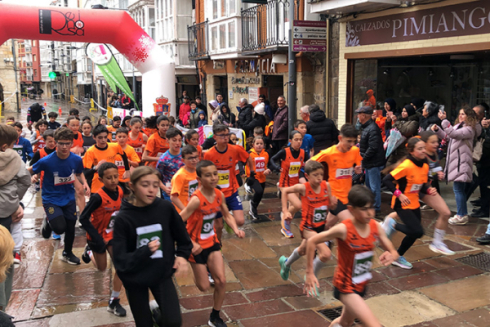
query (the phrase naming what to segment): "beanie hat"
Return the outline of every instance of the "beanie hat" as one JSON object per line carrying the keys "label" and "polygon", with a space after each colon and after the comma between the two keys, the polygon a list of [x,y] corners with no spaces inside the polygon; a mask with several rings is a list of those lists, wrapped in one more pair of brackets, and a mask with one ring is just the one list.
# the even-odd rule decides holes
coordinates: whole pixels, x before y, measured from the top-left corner
{"label": "beanie hat", "polygon": [[257,114],[264,115],[265,113],[265,107],[264,103],[261,103],[256,106],[255,106],[254,110]]}

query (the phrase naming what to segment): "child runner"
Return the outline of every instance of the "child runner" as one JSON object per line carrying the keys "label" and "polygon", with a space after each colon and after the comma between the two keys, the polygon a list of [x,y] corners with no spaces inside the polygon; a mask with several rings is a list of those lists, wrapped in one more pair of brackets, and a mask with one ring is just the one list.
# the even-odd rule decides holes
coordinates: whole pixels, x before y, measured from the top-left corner
{"label": "child runner", "polygon": [[28,140],[21,136],[22,134],[23,127],[21,123],[17,122],[16,122],[11,125],[12,126],[16,129],[18,135],[18,139],[17,140],[14,144],[13,150],[17,152],[21,157],[24,162],[28,162],[26,161],[29,160],[33,157],[32,145]]}
{"label": "child runner", "polygon": [[188,130],[185,135],[185,143],[193,146],[197,149],[199,157],[199,161],[203,159],[203,152],[202,148],[199,144],[199,134],[196,130],[192,129],[190,130]]}
{"label": "child runner", "polygon": [[[329,208],[336,206],[337,200],[332,194],[329,183],[323,180],[324,172],[324,168],[321,163],[314,161],[308,161],[305,166],[305,172],[308,182],[284,188],[282,191],[282,199],[281,197],[283,217],[289,221],[293,218],[290,211],[287,208],[289,194],[301,195],[302,220],[300,226],[301,235],[303,240],[299,247],[295,249],[289,257],[281,256],[279,263],[281,267],[281,276],[284,280],[288,280],[291,265],[301,257],[306,254],[306,248],[307,240],[325,230],[326,219]],[[319,271],[330,258],[331,254],[328,243],[320,243],[316,244],[317,256],[314,261],[314,273],[316,277]]]}
{"label": "child runner", "polygon": [[224,300],[226,289],[226,279],[223,258],[220,250],[221,246],[216,234],[214,226],[218,213],[220,213],[228,225],[239,238],[243,238],[246,234],[238,228],[234,218],[230,214],[226,205],[226,200],[224,194],[216,188],[220,179],[219,173],[215,165],[211,161],[205,160],[198,163],[196,170],[198,180],[201,186],[194,193],[185,209],[180,214],[184,222],[187,222],[187,230],[191,238],[193,245],[192,254],[189,259],[193,271],[196,286],[203,292],[207,291],[211,286],[208,277],[207,266],[214,281],[214,285],[213,308],[209,318],[208,325],[212,327],[226,327],[226,325],[220,317],[220,311]]}
{"label": "child runner", "polygon": [[[49,155],[55,151],[56,151],[56,143],[54,138],[55,130],[51,130],[49,129],[44,132],[43,137],[45,141],[45,147],[36,152],[30,162],[30,166],[32,166],[38,162],[41,159]],[[40,188],[42,188],[42,184],[44,177],[44,172],[41,172],[39,177],[40,183]]]}
{"label": "child runner", "polygon": [[[253,148],[250,152],[250,157],[253,162],[254,169],[255,173],[255,180],[250,188],[254,190],[254,194],[252,199],[250,201],[250,207],[249,212],[250,216],[254,219],[258,219],[258,213],[257,208],[261,201],[264,193],[265,188],[266,176],[272,172],[268,167],[269,157],[268,153],[264,149],[264,141],[262,136],[258,136],[254,138],[253,144]],[[248,167],[245,167],[245,171],[248,178],[250,176],[250,171]],[[247,178],[246,186],[248,186],[249,182]]]}
{"label": "child runner", "polygon": [[327,229],[337,223],[339,219],[343,220],[351,217],[347,209],[348,195],[352,185],[352,175],[353,171],[357,174],[363,173],[361,164],[362,160],[359,148],[354,145],[357,139],[357,131],[353,125],[349,124],[344,124],[341,128],[339,138],[340,143],[320,152],[310,159],[324,164],[328,175],[328,180],[332,189],[332,194],[338,199],[336,208],[330,210],[327,219]]}
{"label": "child runner", "polygon": [[302,120],[297,120],[294,125],[294,130],[296,130],[300,132],[303,137],[301,148],[302,149],[312,157],[314,153],[314,145],[315,141],[311,135],[306,133],[307,129],[306,122]]}
{"label": "child runner", "polygon": [[116,115],[113,119],[112,125],[107,126],[107,129],[110,134],[109,141],[112,142],[116,142],[116,133],[117,129],[121,127],[121,117],[117,116]]}
{"label": "child runner", "polygon": [[67,120],[67,127],[71,129],[74,134],[73,144],[71,150],[71,152],[80,156],[85,151],[83,147],[83,137],[81,133],[79,131],[80,127],[80,123],[79,119],[75,116],[69,116]]}
{"label": "child runner", "polygon": [[114,163],[118,160],[123,160],[125,171],[122,177],[126,178],[129,173],[129,165],[128,158],[125,152],[123,151],[118,143],[107,143],[108,132],[107,129],[104,125],[99,125],[94,128],[93,134],[96,142],[96,144],[88,149],[83,158],[83,164],[85,169],[85,173],[89,174],[93,173],[92,185],[91,186],[91,193],[96,193],[103,185],[97,175],[98,167],[101,163],[108,162]]}
{"label": "child runner", "polygon": [[130,120],[130,131],[127,144],[133,147],[135,151],[139,157],[141,162],[144,149],[146,145],[148,140],[148,136],[141,132],[142,125],[142,121],[140,117],[135,117]]}
{"label": "child runner", "polygon": [[400,231],[406,235],[403,240],[398,250],[399,258],[391,263],[404,269],[413,269],[412,264],[406,260],[403,256],[416,240],[424,235],[424,232],[421,221],[421,213],[419,200],[421,196],[426,194],[433,196],[437,195],[435,188],[429,186],[428,182],[429,166],[425,152],[426,143],[417,137],[413,137],[407,142],[407,147],[409,154],[407,158],[390,173],[383,178],[383,183],[393,194],[392,207],[400,218],[404,224],[397,223],[392,217],[388,216],[383,223],[384,228],[387,236],[391,238],[395,231]]}
{"label": "child runner", "polygon": [[[240,172],[241,168],[239,167],[242,165],[238,160],[235,165],[235,169],[236,179],[238,183],[239,188],[240,187],[243,185],[243,181]],[[239,146],[243,148],[241,145],[237,144],[238,143],[238,139],[236,135],[237,134],[231,133],[230,136],[230,140],[231,144]]]}
{"label": "child runner", "polygon": [[154,134],[158,132],[157,123],[157,116],[151,116],[144,119],[144,127],[143,132],[149,137]]}
{"label": "child runner", "polygon": [[[290,146],[280,150],[280,151],[271,158],[270,166],[276,171],[280,171],[279,186],[280,193],[282,189],[288,187],[293,186],[301,182],[305,183],[304,174],[301,168],[303,167],[305,162],[309,159],[309,153],[307,153],[301,148],[302,140],[302,136],[299,131],[293,130],[290,135]],[[281,233],[288,238],[293,238],[294,236],[290,229],[290,225],[291,219],[287,219],[281,213]],[[288,197],[291,206],[290,211],[292,216],[301,209],[301,201],[295,194],[290,193]]]}
{"label": "child runner", "polygon": [[56,130],[61,127],[61,124],[58,122],[56,120],[58,116],[59,115],[55,112],[49,112],[48,115],[48,120],[49,118],[48,125],[48,129],[55,130]]}
{"label": "child runner", "polygon": [[30,141],[33,146],[33,151],[34,153],[41,149],[45,147],[45,141],[43,137],[44,132],[47,130],[48,126],[47,122],[43,119],[41,119],[35,123],[35,131],[32,133]]}
{"label": "child runner", "polygon": [[[95,193],[91,195],[90,199],[85,209],[80,216],[80,221],[87,234],[87,245],[81,259],[88,264],[91,260],[95,267],[100,271],[105,271],[107,267],[107,251],[113,259],[113,250],[112,246],[113,230],[115,218],[120,208],[123,195],[123,191],[118,185],[119,175],[118,168],[115,164],[106,162],[100,165],[98,172],[99,178],[102,182],[104,186]],[[107,310],[117,316],[126,317],[126,311],[120,304],[119,296],[122,287],[122,283],[116,272],[112,281],[112,291]]]}
{"label": "child runner", "polygon": [[169,148],[160,158],[157,164],[157,169],[160,173],[162,177],[162,182],[161,187],[163,192],[162,193],[163,198],[170,201],[171,188],[172,188],[171,182],[173,177],[176,173],[184,164],[182,158],[181,152],[182,142],[182,132],[176,128],[170,127],[166,133],[166,139],[168,140]]}
{"label": "child runner", "polygon": [[156,197],[160,190],[160,174],[152,167],[143,166],[135,169],[131,175],[130,187],[133,195],[127,201],[123,201],[120,210],[115,219],[113,238],[112,242],[114,266],[125,288],[129,304],[137,327],[144,327],[153,326],[152,314],[149,305],[149,288],[161,310],[161,321],[156,321],[161,326],[181,326],[182,321],[178,296],[172,278],[173,272],[182,273],[187,271],[187,261],[192,249],[192,243],[182,220],[171,203]]}
{"label": "child runner", "polygon": [[102,125],[107,126],[107,118],[104,116],[100,116],[98,120],[97,125]]}
{"label": "child runner", "polygon": [[160,159],[161,155],[165,153],[169,148],[168,141],[166,137],[166,133],[168,130],[170,125],[168,117],[163,115],[158,117],[157,122],[158,132],[152,134],[149,137],[148,141],[143,153],[142,160],[147,162],[144,164],[155,168],[157,163]]}
{"label": "child runner", "polygon": [[81,127],[82,131],[82,135],[84,152],[83,155],[91,146],[96,144],[96,142],[92,134],[92,131],[93,127],[91,122],[89,121],[83,121]]}
{"label": "child runner", "polygon": [[200,160],[198,153],[195,147],[191,145],[186,145],[182,150],[182,159],[184,164],[171,179],[171,187],[170,198],[179,213],[186,207],[192,195],[196,190],[198,186],[198,182],[196,172],[196,166]]}
{"label": "child runner", "polygon": [[[238,183],[236,179],[235,168],[237,161],[246,162],[251,170],[250,179],[252,183],[255,178],[255,174],[252,160],[249,159],[249,155],[242,147],[229,144],[230,132],[228,126],[221,124],[215,124],[213,127],[213,137],[217,144],[204,154],[204,159],[211,161],[217,166],[219,178],[218,185],[225,196],[228,209],[232,212],[238,226],[244,225],[244,217],[242,203],[238,191]],[[221,218],[216,221],[216,227],[218,238],[221,241],[223,223]]]}
{"label": "child runner", "polygon": [[398,255],[392,244],[385,234],[382,226],[374,220],[375,211],[374,207],[375,199],[373,193],[364,186],[354,185],[350,191],[348,197],[348,208],[352,217],[343,221],[329,230],[318,234],[309,239],[307,243],[307,261],[305,290],[310,294],[316,294],[319,286],[319,282],[314,273],[314,258],[318,245],[336,238],[338,243],[338,259],[333,281],[334,287],[334,297],[342,302],[344,306],[340,317],[332,321],[330,327],[350,327],[356,318],[362,322],[363,326],[376,327],[382,326],[362,298],[365,294],[367,282],[372,278],[371,269],[377,241],[387,250],[378,257],[383,265],[388,266]]}
{"label": "child runner", "polygon": [[[128,138],[129,133],[127,128],[121,126],[116,132],[116,140],[118,144],[124,152],[126,154],[130,168],[134,168],[138,167],[140,163],[140,159],[133,147],[127,144]],[[126,196],[130,194],[129,188],[126,186],[129,181],[129,176],[124,178],[125,168],[124,161],[120,155],[118,155],[115,163],[118,168],[119,172],[119,179],[120,185],[124,192]]]}
{"label": "child runner", "polygon": [[78,156],[70,152],[73,141],[73,132],[67,128],[60,128],[55,133],[55,138],[57,150],[46,157],[42,158],[33,166],[28,169],[33,174],[38,174],[44,172],[42,199],[46,215],[41,230],[42,236],[47,239],[51,236],[51,230],[60,235],[65,233],[64,242],[64,250],[62,254],[62,260],[70,264],[76,265],[80,264],[80,260],[73,254],[72,250],[75,234],[75,226],[77,218],[77,214],[74,185],[81,180],[83,189],[89,190],[83,174],[83,166],[82,159]]}

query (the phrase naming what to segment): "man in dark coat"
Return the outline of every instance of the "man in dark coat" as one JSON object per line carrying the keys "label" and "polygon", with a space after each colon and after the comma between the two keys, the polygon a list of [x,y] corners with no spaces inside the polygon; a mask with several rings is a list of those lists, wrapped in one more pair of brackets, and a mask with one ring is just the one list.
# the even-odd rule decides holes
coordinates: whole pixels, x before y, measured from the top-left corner
{"label": "man in dark coat", "polygon": [[274,121],[272,133],[272,137],[273,149],[274,153],[277,153],[281,148],[287,144],[288,136],[288,108],[286,105],[286,101],[284,96],[279,96],[277,102],[278,108],[275,113],[274,117]]}
{"label": "man in dark coat", "polygon": [[239,112],[238,117],[238,128],[243,129],[247,137],[252,136],[254,130],[250,131],[250,130],[245,128],[245,126],[249,125],[253,118],[253,107],[250,103],[249,105],[247,98],[241,98],[239,102],[239,107],[237,108]]}
{"label": "man in dark coat", "polygon": [[315,141],[314,146],[314,154],[318,153],[322,150],[326,149],[333,145],[338,143],[339,132],[334,122],[330,119],[326,117],[324,112],[320,109],[318,105],[314,104],[309,107],[309,116],[310,120],[306,123],[307,129],[307,133],[311,135]]}

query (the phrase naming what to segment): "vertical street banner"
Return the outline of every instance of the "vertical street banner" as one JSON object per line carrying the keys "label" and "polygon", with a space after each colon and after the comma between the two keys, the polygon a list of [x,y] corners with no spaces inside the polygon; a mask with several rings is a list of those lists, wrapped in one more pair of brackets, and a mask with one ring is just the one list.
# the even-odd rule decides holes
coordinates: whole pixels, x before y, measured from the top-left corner
{"label": "vertical street banner", "polygon": [[139,110],[133,94],[128,84],[120,67],[109,48],[105,44],[95,43],[89,43],[86,48],[86,55],[95,63],[102,73],[107,82],[113,91],[117,91],[117,88],[121,89],[123,93],[130,97],[134,104],[134,107]]}

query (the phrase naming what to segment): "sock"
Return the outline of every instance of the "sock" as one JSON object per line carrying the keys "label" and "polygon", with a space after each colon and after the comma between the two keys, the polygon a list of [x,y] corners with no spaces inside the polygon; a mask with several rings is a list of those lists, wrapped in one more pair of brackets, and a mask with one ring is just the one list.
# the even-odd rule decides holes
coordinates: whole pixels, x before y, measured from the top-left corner
{"label": "sock", "polygon": [[313,267],[315,276],[319,276],[318,275],[319,270],[325,266],[325,263],[324,263],[317,257],[316,256],[313,262]]}
{"label": "sock", "polygon": [[118,298],[119,298],[120,292],[112,291],[110,300],[112,301],[113,299]]}
{"label": "sock", "polygon": [[213,307],[211,314],[211,318],[219,318],[220,312],[219,310],[215,310]]}
{"label": "sock", "polygon": [[295,248],[291,255],[288,258],[285,264],[288,267],[290,267],[292,264],[293,263],[298,260],[301,256],[298,251],[298,248]]}
{"label": "sock", "polygon": [[446,232],[444,231],[446,230],[438,229],[436,228],[434,231],[434,238],[433,243],[443,243],[443,240]]}

